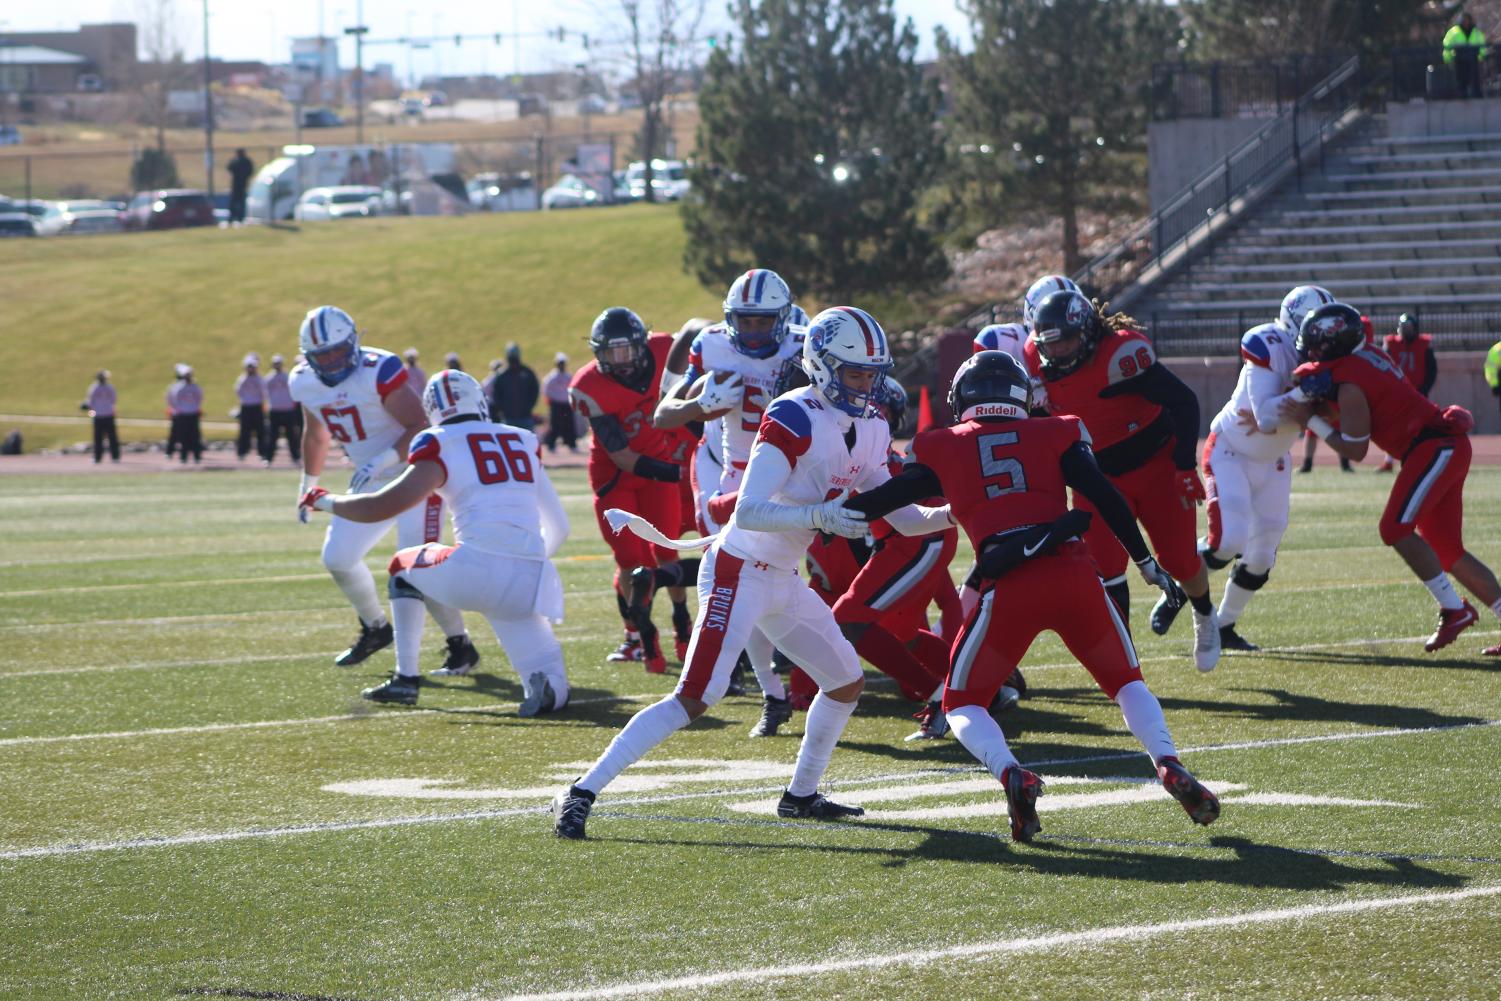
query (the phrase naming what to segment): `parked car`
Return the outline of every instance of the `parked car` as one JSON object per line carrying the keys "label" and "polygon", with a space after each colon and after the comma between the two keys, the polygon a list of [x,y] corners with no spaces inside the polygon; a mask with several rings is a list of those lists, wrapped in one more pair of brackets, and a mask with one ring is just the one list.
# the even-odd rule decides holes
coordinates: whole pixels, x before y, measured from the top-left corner
{"label": "parked car", "polygon": [[0,125],[0,146],[11,145],[19,145],[22,141],[21,133],[17,127],[13,125]]}
{"label": "parked car", "polygon": [[470,178],[465,187],[471,205],[477,209],[489,211],[523,211],[535,209],[537,205],[537,195],[531,175],[527,173],[512,174],[482,173]]}
{"label": "parked car", "polygon": [[546,210],[595,206],[607,203],[600,193],[573,174],[565,174],[556,183],[544,191],[542,197],[542,207]]}
{"label": "parked car", "polygon": [[33,237],[37,236],[36,228],[31,216],[24,213],[9,212],[0,214],[0,238],[23,237]]}
{"label": "parked car", "polygon": [[[675,201],[681,199],[691,188],[685,164],[679,160],[653,159],[652,164],[652,186],[656,200]],[[630,196],[633,200],[645,199],[645,184],[646,164],[639,161],[629,164],[626,175]]]}
{"label": "parked car", "polygon": [[314,187],[302,195],[294,211],[294,218],[299,221],[312,221],[377,216],[381,211],[382,189],[378,187],[358,185]]}
{"label": "parked car", "polygon": [[337,127],[342,126],[344,122],[341,117],[328,108],[313,108],[303,110],[302,127],[312,129]]}
{"label": "parked car", "polygon": [[123,229],[136,231],[215,225],[214,207],[204,191],[191,189],[162,189],[136,193],[120,216]]}
{"label": "parked car", "polygon": [[73,235],[106,232],[117,232],[121,230],[120,211],[122,207],[117,203],[98,200],[70,200],[50,203],[46,212],[36,224],[38,236]]}

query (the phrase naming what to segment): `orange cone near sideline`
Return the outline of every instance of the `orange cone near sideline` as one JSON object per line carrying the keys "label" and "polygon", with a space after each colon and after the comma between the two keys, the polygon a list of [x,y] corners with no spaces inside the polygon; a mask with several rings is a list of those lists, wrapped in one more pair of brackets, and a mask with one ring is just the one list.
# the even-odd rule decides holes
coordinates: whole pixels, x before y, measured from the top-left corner
{"label": "orange cone near sideline", "polygon": [[916,432],[920,433],[934,427],[936,423],[933,414],[929,387],[924,383],[920,389]]}

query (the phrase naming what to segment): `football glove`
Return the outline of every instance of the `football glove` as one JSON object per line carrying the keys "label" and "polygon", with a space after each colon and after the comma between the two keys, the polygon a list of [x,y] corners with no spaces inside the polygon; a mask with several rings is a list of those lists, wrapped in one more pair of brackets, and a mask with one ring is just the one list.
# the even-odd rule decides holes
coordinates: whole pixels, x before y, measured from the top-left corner
{"label": "football glove", "polygon": [[299,517],[305,523],[308,519],[308,513],[314,511],[331,512],[333,508],[333,498],[326,489],[315,486],[306,492],[299,502]]}
{"label": "football glove", "polygon": [[349,493],[364,493],[374,477],[392,465],[402,462],[402,457],[394,448],[384,451],[358,468],[351,479]]}
{"label": "football glove", "polygon": [[1305,363],[1297,368],[1294,373],[1294,378],[1302,392],[1310,399],[1321,399],[1333,396],[1335,389],[1332,378],[1332,373],[1325,369],[1320,369],[1313,363]]}
{"label": "football glove", "polygon": [[1144,580],[1150,585],[1162,590],[1170,608],[1175,610],[1182,607],[1187,601],[1187,596],[1179,584],[1168,574],[1164,571],[1152,556],[1148,556],[1135,564]]}
{"label": "football glove", "polygon": [[302,506],[302,499],[318,484],[319,476],[302,473],[298,489],[298,500],[296,510],[298,521],[306,525],[309,520],[309,510]]}
{"label": "football glove", "polygon": [[734,406],[742,396],[744,391],[742,375],[738,371],[722,382],[716,382],[711,375],[697,399],[699,405],[705,414],[716,412]]}
{"label": "football glove", "polygon": [[867,516],[862,512],[848,509],[843,506],[849,493],[843,491],[838,497],[820,504],[806,507],[807,519],[806,526],[827,534],[850,538],[863,538],[868,532]]}
{"label": "football glove", "polygon": [[1207,495],[1204,485],[1196,469],[1178,470],[1175,475],[1175,483],[1181,500],[1185,508],[1190,508],[1204,501]]}

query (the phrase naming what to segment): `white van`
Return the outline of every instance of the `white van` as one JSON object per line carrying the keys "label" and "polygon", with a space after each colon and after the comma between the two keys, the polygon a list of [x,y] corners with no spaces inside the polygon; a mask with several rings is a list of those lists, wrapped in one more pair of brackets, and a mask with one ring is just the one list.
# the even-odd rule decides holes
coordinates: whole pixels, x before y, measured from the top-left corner
{"label": "white van", "polygon": [[[674,201],[681,199],[691,188],[684,163],[679,160],[652,159],[652,186],[657,200]],[[629,164],[625,174],[631,200],[642,200],[645,196],[646,165],[642,160]]]}

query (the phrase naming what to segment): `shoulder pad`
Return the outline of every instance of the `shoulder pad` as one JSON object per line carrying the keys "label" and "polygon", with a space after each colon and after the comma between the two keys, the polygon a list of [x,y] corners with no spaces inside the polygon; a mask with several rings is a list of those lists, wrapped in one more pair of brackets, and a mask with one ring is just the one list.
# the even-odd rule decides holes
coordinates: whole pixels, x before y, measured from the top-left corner
{"label": "shoulder pad", "polygon": [[1075,416],[1069,415],[1058,418],[1071,430],[1071,437],[1076,435],[1078,441],[1092,448],[1093,443],[1087,427],[1081,419]]}
{"label": "shoulder pad", "polygon": [[811,417],[803,401],[793,397],[782,397],[773,402],[764,415],[764,421],[777,423],[794,435],[800,438],[807,438],[812,436],[812,426]]}
{"label": "shoulder pad", "polygon": [[1269,343],[1270,325],[1262,325],[1247,331],[1242,337],[1240,343],[1240,352],[1243,360],[1259,367],[1270,368],[1272,364],[1272,351]]}
{"label": "shoulder pad", "polygon": [[431,461],[440,460],[441,450],[441,442],[436,428],[429,428],[418,433],[411,441],[408,451],[408,462],[413,463],[426,460]]}
{"label": "shoulder pad", "polygon": [[1137,376],[1157,362],[1154,349],[1144,336],[1135,332],[1124,332],[1107,343],[1110,351],[1107,366],[1107,385],[1114,385]]}

